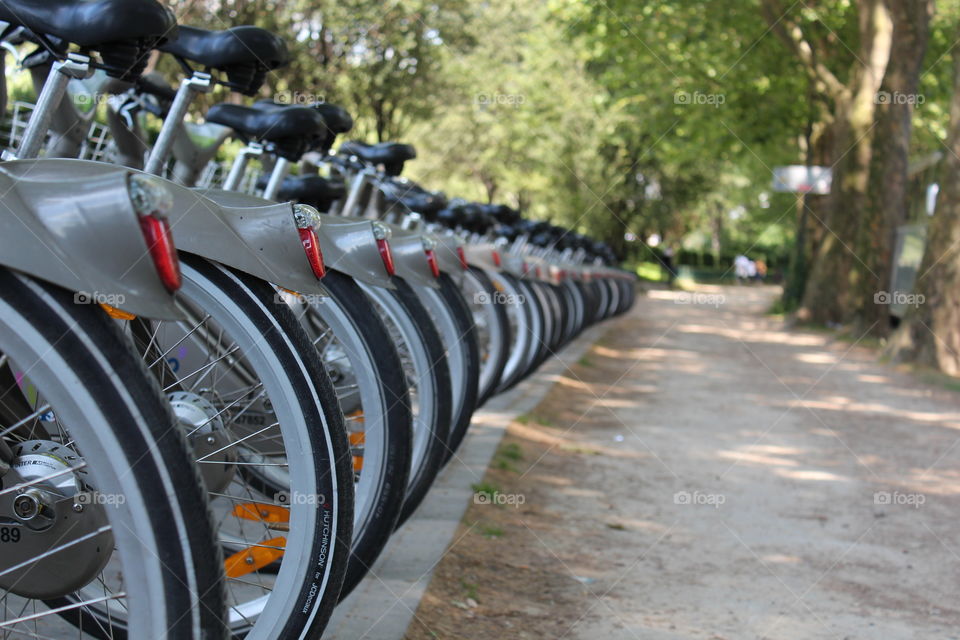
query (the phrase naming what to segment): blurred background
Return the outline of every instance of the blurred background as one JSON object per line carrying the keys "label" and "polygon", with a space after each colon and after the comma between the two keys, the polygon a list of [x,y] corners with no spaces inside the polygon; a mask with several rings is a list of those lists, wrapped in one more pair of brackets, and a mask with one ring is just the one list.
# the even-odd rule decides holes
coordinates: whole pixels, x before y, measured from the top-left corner
{"label": "blurred background", "polygon": [[[960,8],[955,0],[741,0],[669,1],[371,0],[188,0],[170,3],[182,23],[217,29],[249,22],[289,37],[294,64],[271,74],[261,96],[284,102],[326,100],[347,107],[358,119],[352,137],[369,141],[398,140],[415,144],[419,158],[408,167],[410,178],[450,195],[517,206],[528,217],[551,220],[603,239],[644,279],[662,280],[673,270],[681,282],[736,282],[738,255],[764,267],[761,278],[784,286],[774,312],[795,313],[800,321],[844,327],[887,343],[891,357],[928,364],[960,375],[960,272],[955,245],[960,243],[960,94],[956,89]],[[32,96],[29,81],[7,66],[13,100]]]}

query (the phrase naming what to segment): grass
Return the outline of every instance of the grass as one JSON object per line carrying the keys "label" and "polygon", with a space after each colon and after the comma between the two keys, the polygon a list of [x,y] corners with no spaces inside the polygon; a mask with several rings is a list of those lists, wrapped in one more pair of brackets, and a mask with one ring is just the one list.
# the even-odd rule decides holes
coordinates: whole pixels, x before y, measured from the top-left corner
{"label": "grass", "polygon": [[587,356],[583,356],[578,360],[578,364],[583,367],[592,367],[593,365],[592,361]]}
{"label": "grass", "polygon": [[480,528],[481,534],[485,537],[492,539],[501,538],[504,534],[504,530],[500,527],[496,525],[481,525]]}
{"label": "grass", "polygon": [[652,282],[663,282],[663,271],[660,264],[655,262],[641,262],[636,266],[635,271],[640,279]]}
{"label": "grass", "polygon": [[563,451],[579,454],[590,455],[601,455],[601,451],[596,449],[580,445],[572,444],[562,444],[558,447]]}
{"label": "grass", "polygon": [[531,413],[532,414],[522,414],[516,418],[516,422],[525,425],[532,423],[548,427],[554,426],[553,425],[552,421],[548,418]]}
{"label": "grass", "polygon": [[471,487],[474,493],[488,496],[492,500],[495,494],[500,493],[500,488],[491,483],[485,481],[480,483],[472,484]]}
{"label": "grass", "polygon": [[464,592],[466,598],[470,598],[476,601],[479,601],[478,592],[478,585],[474,583],[465,580],[461,580],[461,586]]}
{"label": "grass", "polygon": [[784,301],[782,297],[778,297],[767,311],[767,314],[771,316],[776,316],[783,317],[796,310],[784,304]]}
{"label": "grass", "polygon": [[512,472],[517,472],[518,470],[514,463],[523,460],[523,453],[521,448],[515,443],[507,443],[500,447],[493,462],[493,466],[495,469]]}
{"label": "grass", "polygon": [[911,365],[914,372],[921,381],[926,384],[937,386],[945,390],[953,392],[960,392],[960,379],[954,377],[933,369],[916,365]]}
{"label": "grass", "polygon": [[524,458],[522,450],[518,444],[514,443],[506,443],[499,449],[499,455],[510,460],[519,461]]}

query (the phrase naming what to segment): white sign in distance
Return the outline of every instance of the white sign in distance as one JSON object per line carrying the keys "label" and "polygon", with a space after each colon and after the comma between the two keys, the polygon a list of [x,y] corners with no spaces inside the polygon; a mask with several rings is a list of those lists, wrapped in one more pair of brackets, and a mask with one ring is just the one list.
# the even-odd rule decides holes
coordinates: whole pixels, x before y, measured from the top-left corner
{"label": "white sign in distance", "polygon": [[773,168],[773,190],[777,192],[804,193],[819,195],[825,195],[830,193],[832,181],[832,169],[828,167],[816,166],[793,165]]}

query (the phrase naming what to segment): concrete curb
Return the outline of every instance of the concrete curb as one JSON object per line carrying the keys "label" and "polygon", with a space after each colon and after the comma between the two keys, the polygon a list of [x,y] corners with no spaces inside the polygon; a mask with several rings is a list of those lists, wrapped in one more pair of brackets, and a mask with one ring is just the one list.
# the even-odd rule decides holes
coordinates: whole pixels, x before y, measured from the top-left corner
{"label": "concrete curb", "polygon": [[324,637],[330,640],[399,640],[403,638],[432,577],[434,569],[454,541],[454,536],[473,495],[472,485],[481,481],[507,427],[516,417],[533,409],[545,395],[563,371],[578,360],[609,327],[608,321],[587,330],[555,356],[547,360],[537,373],[507,393],[494,397],[474,415],[472,425],[458,454],[442,472],[417,512],[393,535],[389,544],[364,581],[336,609]]}

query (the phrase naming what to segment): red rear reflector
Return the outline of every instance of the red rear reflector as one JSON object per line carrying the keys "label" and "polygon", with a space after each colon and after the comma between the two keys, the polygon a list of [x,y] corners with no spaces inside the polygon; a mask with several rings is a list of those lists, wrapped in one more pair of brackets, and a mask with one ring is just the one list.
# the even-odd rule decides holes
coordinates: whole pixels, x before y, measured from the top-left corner
{"label": "red rear reflector", "polygon": [[456,249],[461,265],[464,270],[468,269],[468,264],[464,249],[462,246],[458,246]]}
{"label": "red rear reflector", "polygon": [[178,257],[168,221],[152,215],[146,215],[139,218],[140,226],[152,260],[163,285],[169,292],[173,292],[181,287],[182,282]]}
{"label": "red rear reflector", "polygon": [[535,272],[536,276],[538,279],[541,278],[541,269],[539,265],[535,266]]}
{"label": "red rear reflector", "polygon": [[325,266],[322,255],[317,234],[311,226],[307,228],[299,228],[298,232],[310,266],[316,278],[320,279],[324,277],[325,273]]}
{"label": "red rear reflector", "polygon": [[439,278],[440,274],[440,270],[435,251],[431,249],[425,250],[427,260],[434,278]]}
{"label": "red rear reflector", "polygon": [[500,267],[501,265],[501,257],[498,251],[494,250],[492,253],[493,260],[496,267]]}
{"label": "red rear reflector", "polygon": [[389,276],[395,276],[396,271],[391,249],[388,240],[384,238],[385,239],[377,239],[377,246],[387,272]]}

